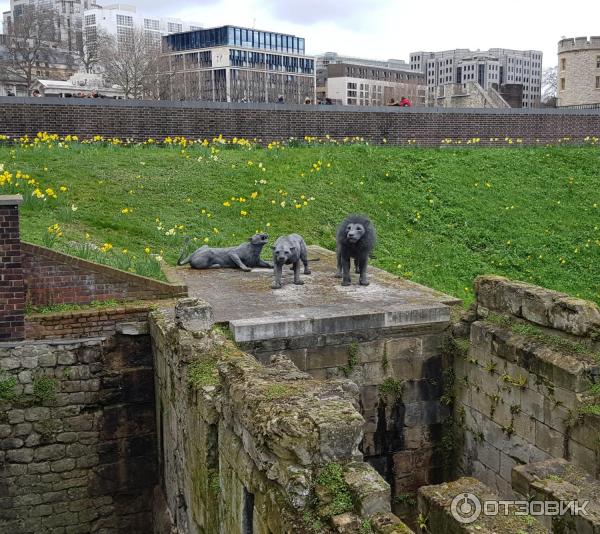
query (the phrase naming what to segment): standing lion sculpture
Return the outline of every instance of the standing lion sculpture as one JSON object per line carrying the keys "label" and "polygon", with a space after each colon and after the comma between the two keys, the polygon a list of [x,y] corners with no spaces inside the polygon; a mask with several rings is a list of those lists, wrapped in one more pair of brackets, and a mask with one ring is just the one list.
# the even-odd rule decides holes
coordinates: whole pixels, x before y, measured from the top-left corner
{"label": "standing lion sculpture", "polygon": [[365,286],[369,285],[367,274],[367,266],[370,254],[374,247],[376,239],[376,234],[374,226],[367,216],[355,214],[347,216],[337,229],[336,242],[337,268],[336,277],[342,278],[342,285],[347,286],[351,285],[350,267],[351,263],[351,259],[355,259],[355,264],[356,272],[359,273],[359,284]]}

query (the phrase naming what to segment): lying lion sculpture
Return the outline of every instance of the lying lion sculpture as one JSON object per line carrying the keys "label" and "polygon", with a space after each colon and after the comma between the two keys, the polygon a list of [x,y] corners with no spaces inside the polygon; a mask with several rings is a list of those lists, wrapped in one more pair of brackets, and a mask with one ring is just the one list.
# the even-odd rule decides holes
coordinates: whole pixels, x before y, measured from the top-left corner
{"label": "lying lion sculpture", "polygon": [[222,248],[211,248],[206,245],[202,246],[191,254],[186,256],[186,250],[190,240],[189,237],[185,239],[183,251],[176,265],[183,265],[190,264],[191,268],[198,269],[221,268],[238,268],[246,272],[256,267],[271,268],[274,266],[268,262],[263,261],[260,257],[263,247],[268,243],[268,234],[256,234],[249,238],[247,243],[244,243],[236,247]]}

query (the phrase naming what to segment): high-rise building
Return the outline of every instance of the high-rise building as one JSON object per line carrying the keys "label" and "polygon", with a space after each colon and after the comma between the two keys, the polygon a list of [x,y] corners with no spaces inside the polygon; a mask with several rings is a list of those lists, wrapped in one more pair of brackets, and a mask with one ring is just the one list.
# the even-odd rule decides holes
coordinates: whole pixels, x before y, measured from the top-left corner
{"label": "high-rise building", "polygon": [[557,106],[581,106],[600,105],[600,36],[567,38],[558,42],[558,69]]}
{"label": "high-rise building", "polygon": [[232,26],[214,28],[177,33],[163,37],[163,52],[168,59],[168,72],[163,73],[169,99],[202,100],[232,102],[270,102],[303,103],[306,99],[315,102],[315,59],[305,55],[305,39],[292,35]]}
{"label": "high-rise building", "polygon": [[55,19],[56,31],[55,38],[56,42],[60,42],[63,47],[68,50],[79,50],[82,44],[81,27],[82,27],[81,20],[83,11],[95,6],[95,0],[10,0],[10,10],[3,13],[3,31],[7,32],[13,22],[21,16],[25,15],[28,9],[32,8],[45,9],[52,9],[55,14]]}
{"label": "high-rise building", "polygon": [[534,50],[522,51],[499,48],[493,48],[486,51],[471,51],[467,49],[459,49],[437,52],[418,51],[410,53],[410,64],[411,70],[425,73],[428,95],[436,94],[439,87],[452,84],[477,83],[485,90],[496,89],[503,95],[503,87],[507,87],[507,93],[514,94],[514,85],[522,85],[521,107],[539,107],[541,99],[542,52]]}
{"label": "high-rise building", "polygon": [[135,6],[124,4],[113,4],[102,6],[97,6],[83,12],[83,29],[84,43],[89,43],[95,41],[98,34],[102,32],[117,39],[118,44],[130,38],[135,29],[143,30],[148,42],[160,49],[162,36],[172,33],[200,29],[199,24],[185,22],[180,19],[167,17],[152,17],[137,12]]}
{"label": "high-rise building", "polygon": [[387,104],[393,100],[398,101],[403,97],[409,98],[413,105],[421,106],[425,105],[425,79],[423,74],[410,69],[409,64],[402,60],[390,59],[386,61],[368,59],[339,55],[333,52],[329,52],[317,57],[316,85],[317,99],[321,102],[327,101],[333,103],[345,105],[378,106]]}

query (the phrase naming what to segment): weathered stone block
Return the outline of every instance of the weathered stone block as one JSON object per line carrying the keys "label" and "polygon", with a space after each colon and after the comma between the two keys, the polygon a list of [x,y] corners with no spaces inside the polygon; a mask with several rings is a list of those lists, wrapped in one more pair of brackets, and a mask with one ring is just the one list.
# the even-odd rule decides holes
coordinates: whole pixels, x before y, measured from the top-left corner
{"label": "weathered stone block", "polygon": [[542,450],[554,457],[562,458],[564,451],[565,435],[551,428],[539,421],[536,421],[535,425],[536,429],[536,436],[535,445]]}
{"label": "weathered stone block", "polygon": [[356,508],[360,515],[365,517],[369,517],[377,512],[386,512],[390,511],[390,486],[369,464],[361,462],[346,464],[344,471],[344,479],[348,485],[353,496]]}
{"label": "weathered stone block", "polygon": [[8,462],[23,463],[32,463],[34,456],[34,450],[27,448],[23,448],[15,450],[10,450],[6,452],[6,459]]}
{"label": "weathered stone block", "polygon": [[191,298],[179,299],[175,307],[175,319],[176,323],[179,327],[192,332],[199,332],[209,330],[214,324],[213,308],[207,303],[199,299]]}
{"label": "weathered stone block", "polygon": [[34,456],[36,461],[51,460],[56,460],[65,457],[65,445],[57,444],[39,447],[35,451]]}
{"label": "weathered stone block", "polygon": [[[418,508],[423,517],[427,517],[427,530],[434,533],[442,532],[450,534],[466,534],[475,532],[489,534],[513,534],[522,530],[530,533],[541,534],[548,532],[538,522],[515,514],[516,510],[512,508],[508,514],[488,515],[478,512],[477,502],[482,506],[485,501],[500,501],[499,495],[486,485],[474,478],[465,477],[452,482],[431,486],[424,486],[418,490]],[[458,521],[455,514],[468,519],[468,523]]]}
{"label": "weathered stone block", "polygon": [[600,528],[600,505],[596,497],[600,492],[600,483],[586,472],[563,459],[555,458],[542,462],[537,462],[513,468],[512,477],[513,489],[523,495],[534,496],[539,500],[562,502],[567,503],[575,500],[580,506],[587,500],[589,504],[578,514],[568,513],[564,516],[565,521],[560,522],[565,532],[575,534],[583,533],[585,534],[597,532]]}

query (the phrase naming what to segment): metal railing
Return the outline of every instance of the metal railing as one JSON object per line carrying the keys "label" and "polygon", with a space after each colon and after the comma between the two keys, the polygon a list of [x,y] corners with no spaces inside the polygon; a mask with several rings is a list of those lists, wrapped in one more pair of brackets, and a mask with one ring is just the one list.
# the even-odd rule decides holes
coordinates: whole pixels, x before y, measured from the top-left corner
{"label": "metal railing", "polygon": [[573,105],[557,106],[557,109],[600,109],[600,103],[596,103],[594,104],[585,104]]}

